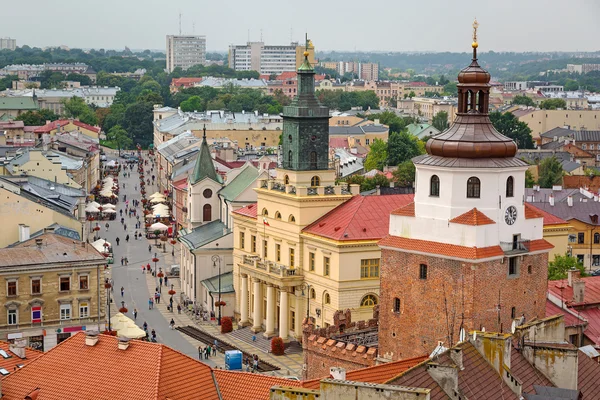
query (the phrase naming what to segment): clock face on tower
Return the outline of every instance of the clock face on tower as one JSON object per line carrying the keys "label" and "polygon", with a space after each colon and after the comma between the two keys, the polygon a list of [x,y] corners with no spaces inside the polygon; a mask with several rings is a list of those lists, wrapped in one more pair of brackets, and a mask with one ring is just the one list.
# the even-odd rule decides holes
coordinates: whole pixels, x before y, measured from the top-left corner
{"label": "clock face on tower", "polygon": [[513,206],[508,206],[505,212],[505,222],[509,225],[513,225],[517,218],[517,209]]}

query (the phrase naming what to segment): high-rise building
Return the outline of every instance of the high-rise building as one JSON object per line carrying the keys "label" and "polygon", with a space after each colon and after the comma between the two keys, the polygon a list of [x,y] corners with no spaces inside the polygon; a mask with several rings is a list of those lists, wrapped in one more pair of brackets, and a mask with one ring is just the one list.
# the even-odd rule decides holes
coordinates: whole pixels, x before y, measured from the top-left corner
{"label": "high-rise building", "polygon": [[229,51],[229,67],[237,71],[257,71],[261,74],[269,75],[274,74],[278,75],[284,72],[294,72],[302,63],[304,59],[303,53],[306,49],[309,53],[308,59],[312,66],[315,64],[314,55],[314,46],[311,41],[308,41],[308,46],[301,45],[297,42],[293,42],[289,45],[265,45],[264,42],[249,42],[245,45],[231,45]]}
{"label": "high-rise building", "polygon": [[7,37],[8,38],[0,38],[0,50],[8,49],[9,50],[15,50],[16,48],[16,39],[12,39]]}
{"label": "high-rise building", "polygon": [[178,67],[185,70],[195,65],[204,64],[206,61],[206,36],[174,35],[167,35],[166,42],[166,68],[169,73]]}

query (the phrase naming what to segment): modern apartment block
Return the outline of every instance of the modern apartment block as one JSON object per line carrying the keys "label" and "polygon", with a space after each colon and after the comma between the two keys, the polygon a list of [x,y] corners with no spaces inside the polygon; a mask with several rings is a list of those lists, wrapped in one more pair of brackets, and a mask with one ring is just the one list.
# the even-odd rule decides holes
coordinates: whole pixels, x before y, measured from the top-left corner
{"label": "modern apartment block", "polygon": [[[295,72],[304,59],[303,54],[307,47],[296,42],[293,42],[289,45],[267,45],[263,42],[249,42],[244,45],[231,45],[229,49],[229,67],[237,71],[257,71],[261,74],[267,75],[276,74],[278,75],[284,72]],[[314,66],[314,45],[309,40],[308,49],[309,54],[308,58],[310,63]]]}
{"label": "modern apartment block", "polygon": [[206,38],[204,35],[200,36],[180,35],[167,35],[166,40],[166,68],[169,73],[178,67],[185,70],[195,65],[206,63]]}
{"label": "modern apartment block", "polygon": [[351,61],[352,62],[342,61],[338,62],[321,62],[320,65],[325,68],[336,70],[338,74],[343,75],[347,73],[351,73],[357,76],[359,80],[372,81],[379,81],[379,63],[366,63]]}
{"label": "modern apartment block", "polygon": [[571,73],[575,73],[584,74],[594,71],[600,71],[600,64],[579,64],[581,65],[573,64],[567,64],[567,72]]}
{"label": "modern apartment block", "polygon": [[16,48],[16,39],[12,39],[7,37],[8,38],[0,38],[0,50],[8,49],[9,50],[15,50]]}

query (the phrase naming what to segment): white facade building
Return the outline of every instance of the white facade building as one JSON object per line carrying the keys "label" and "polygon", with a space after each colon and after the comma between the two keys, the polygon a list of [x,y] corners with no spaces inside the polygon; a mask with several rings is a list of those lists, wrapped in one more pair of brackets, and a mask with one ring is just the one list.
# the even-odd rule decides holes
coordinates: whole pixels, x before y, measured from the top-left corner
{"label": "white facade building", "polygon": [[283,72],[295,72],[297,67],[297,50],[299,43],[293,42],[289,45],[266,45],[262,42],[249,42],[245,45],[231,45],[229,51],[229,67],[237,71],[257,71],[261,74],[267,75],[274,74],[280,74]]}
{"label": "white facade building", "polygon": [[15,50],[16,48],[16,39],[12,39],[8,37],[6,38],[0,38],[0,50],[8,49],[9,50]]}
{"label": "white facade building", "polygon": [[172,35],[168,35],[166,38],[166,64],[167,72],[171,72],[178,67],[185,70],[195,65],[204,64],[206,61],[206,36]]}

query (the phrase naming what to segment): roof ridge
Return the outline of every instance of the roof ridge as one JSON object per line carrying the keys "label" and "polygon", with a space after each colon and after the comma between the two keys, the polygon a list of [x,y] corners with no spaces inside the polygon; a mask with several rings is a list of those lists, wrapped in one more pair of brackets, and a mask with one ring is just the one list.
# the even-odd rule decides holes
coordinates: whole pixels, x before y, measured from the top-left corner
{"label": "roof ridge", "polygon": [[160,388],[160,381],[162,369],[162,361],[163,357],[162,353],[164,344],[160,343],[159,345],[158,343],[159,348],[158,355],[158,360],[156,372],[156,376],[154,388],[153,390],[155,399],[158,399]]}

